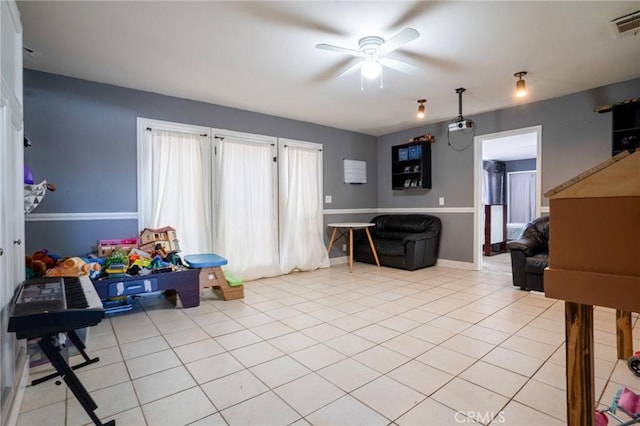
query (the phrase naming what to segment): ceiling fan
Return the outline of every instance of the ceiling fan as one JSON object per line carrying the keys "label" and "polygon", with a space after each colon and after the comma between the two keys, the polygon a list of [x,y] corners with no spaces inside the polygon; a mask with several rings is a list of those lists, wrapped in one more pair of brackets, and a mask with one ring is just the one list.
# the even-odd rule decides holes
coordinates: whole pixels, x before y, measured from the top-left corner
{"label": "ceiling fan", "polygon": [[346,75],[356,71],[359,69],[363,78],[370,79],[374,79],[381,75],[382,69],[382,65],[404,73],[409,73],[416,72],[418,68],[410,64],[384,56],[412,41],[420,36],[419,32],[412,28],[405,28],[397,34],[386,41],[382,37],[376,36],[368,36],[359,40],[358,46],[358,50],[351,49],[328,44],[317,44],[316,48],[349,55],[362,59],[357,62],[340,73],[338,77]]}

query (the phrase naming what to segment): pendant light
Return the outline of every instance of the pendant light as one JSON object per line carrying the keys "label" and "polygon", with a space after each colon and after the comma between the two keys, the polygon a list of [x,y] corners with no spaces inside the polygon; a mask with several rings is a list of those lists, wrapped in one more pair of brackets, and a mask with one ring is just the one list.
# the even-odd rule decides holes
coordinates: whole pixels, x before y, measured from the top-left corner
{"label": "pendant light", "polygon": [[523,76],[527,74],[527,72],[526,71],[522,71],[514,74],[514,78],[515,77],[519,78],[516,84],[516,96],[520,97],[524,97],[527,93],[526,84],[525,80],[522,79]]}
{"label": "pendant light", "polygon": [[428,101],[425,99],[421,99],[417,101],[419,104],[417,112],[417,118],[421,119],[425,117],[425,106],[424,104]]}

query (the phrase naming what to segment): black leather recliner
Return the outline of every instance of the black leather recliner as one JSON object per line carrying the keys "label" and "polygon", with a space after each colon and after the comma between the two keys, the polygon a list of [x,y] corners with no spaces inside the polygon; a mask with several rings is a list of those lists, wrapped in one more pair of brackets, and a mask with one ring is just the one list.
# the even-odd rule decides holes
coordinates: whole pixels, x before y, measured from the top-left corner
{"label": "black leather recliner", "polygon": [[[369,228],[379,260],[381,265],[409,270],[413,270],[435,265],[438,258],[439,246],[441,231],[441,222],[439,218],[431,215],[411,214],[407,215],[381,215],[370,220],[377,225]],[[364,229],[356,230],[354,241],[354,260],[362,262],[376,264]]]}
{"label": "black leather recliner", "polygon": [[511,255],[513,285],[518,286],[523,290],[531,290],[544,291],[543,273],[549,262],[549,217],[545,216],[536,219],[526,225],[522,234],[519,239],[507,242],[507,248]]}

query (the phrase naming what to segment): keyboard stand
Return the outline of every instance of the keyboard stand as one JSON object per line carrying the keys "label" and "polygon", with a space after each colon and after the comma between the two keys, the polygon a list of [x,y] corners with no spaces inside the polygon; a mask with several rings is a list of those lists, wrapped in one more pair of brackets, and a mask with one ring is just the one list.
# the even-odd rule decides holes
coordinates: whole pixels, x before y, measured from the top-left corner
{"label": "keyboard stand", "polygon": [[111,420],[103,424],[94,412],[98,407],[66,361],[60,352],[60,348],[55,345],[56,334],[43,336],[39,341],[38,344],[58,373],[63,379],[69,388],[80,403],[96,426],[115,426],[115,420]]}
{"label": "keyboard stand", "polygon": [[[69,338],[85,361],[70,367],[75,370],[94,363],[99,362],[99,357],[90,358],[85,351],[86,347],[75,331],[76,330],[72,330],[67,332]],[[42,383],[56,377],[60,377],[60,373],[56,372],[40,378],[33,380],[31,383],[32,386]]]}

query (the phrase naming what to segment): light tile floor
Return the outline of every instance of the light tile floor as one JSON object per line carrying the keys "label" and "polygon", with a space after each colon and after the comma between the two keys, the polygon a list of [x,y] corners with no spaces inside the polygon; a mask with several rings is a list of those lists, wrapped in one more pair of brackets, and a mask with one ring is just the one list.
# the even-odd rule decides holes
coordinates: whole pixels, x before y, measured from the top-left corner
{"label": "light tile floor", "polygon": [[[139,298],[131,312],[110,315],[89,332],[88,354],[101,357],[99,363],[77,370],[78,376],[99,406],[97,413],[102,420],[116,419],[117,425],[399,425],[455,425],[464,424],[555,425],[566,424],[563,303],[513,288],[509,273],[494,271],[468,271],[438,267],[411,272],[357,263],[352,274],[345,265],[245,283],[245,299],[224,302],[205,289],[198,308],[176,309],[162,296]],[[621,362],[616,360],[614,310],[595,308],[595,366],[596,400],[607,406],[621,385],[640,392],[640,380]],[[90,420],[64,383],[57,387],[52,380],[26,389],[17,425],[90,425]],[[40,367],[31,378],[48,372]],[[639,349],[640,339],[634,339],[634,348]]]}

